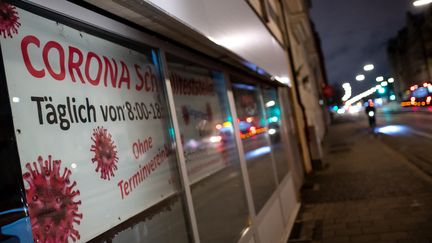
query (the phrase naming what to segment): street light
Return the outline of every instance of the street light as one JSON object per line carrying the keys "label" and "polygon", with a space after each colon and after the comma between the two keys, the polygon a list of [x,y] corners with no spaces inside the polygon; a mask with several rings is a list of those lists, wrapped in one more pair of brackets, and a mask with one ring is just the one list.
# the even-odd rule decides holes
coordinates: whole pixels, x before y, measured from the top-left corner
{"label": "street light", "polygon": [[365,79],[365,75],[361,74],[359,74],[356,76],[356,80],[359,81],[363,81]]}
{"label": "street light", "polygon": [[372,64],[368,64],[363,67],[364,71],[370,71],[374,69],[374,65]]}
{"label": "street light", "polygon": [[384,77],[382,76],[380,76],[375,79],[377,80],[375,81],[380,82],[384,80]]}
{"label": "street light", "polygon": [[344,96],[342,97],[342,101],[344,102],[348,100],[351,97],[352,93],[352,89],[350,84],[348,83],[344,83],[342,86],[345,92]]}
{"label": "street light", "polygon": [[394,78],[389,78],[388,81],[388,83],[394,83]]}
{"label": "street light", "polygon": [[416,7],[422,6],[432,3],[432,0],[417,0],[413,2],[413,5]]}

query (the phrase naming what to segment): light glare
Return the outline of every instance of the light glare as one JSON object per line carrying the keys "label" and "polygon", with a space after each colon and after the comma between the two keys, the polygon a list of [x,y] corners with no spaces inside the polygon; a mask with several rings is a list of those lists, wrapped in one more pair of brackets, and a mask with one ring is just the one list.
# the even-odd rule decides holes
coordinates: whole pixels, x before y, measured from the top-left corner
{"label": "light glare", "polygon": [[420,6],[426,5],[432,3],[432,0],[417,0],[413,2],[413,5],[417,7]]}
{"label": "light glare", "polygon": [[344,114],[346,110],[344,108],[340,108],[342,109],[337,110],[337,113],[340,114]]}
{"label": "light glare", "polygon": [[266,107],[271,107],[275,105],[275,101],[271,100],[272,101],[268,101],[266,104],[265,103]]}
{"label": "light glare", "polygon": [[291,87],[291,82],[289,77],[284,77],[274,76],[274,79],[279,82],[283,84],[285,84]]}
{"label": "light glare", "polygon": [[365,79],[365,75],[361,74],[360,74],[356,76],[356,80],[359,81],[363,81]]}
{"label": "light glare", "polygon": [[390,125],[388,126],[382,127],[377,129],[377,132],[386,134],[391,135],[406,133],[408,130],[409,129],[405,126],[399,125]]}
{"label": "light glare", "polygon": [[342,101],[344,102],[348,100],[352,95],[352,89],[350,84],[348,83],[344,83],[342,86],[345,92],[344,96],[342,97]]}
{"label": "light glare", "polygon": [[249,160],[257,157],[262,156],[271,152],[271,148],[269,146],[265,146],[248,152],[245,155],[246,160]]}
{"label": "light glare", "polygon": [[276,130],[272,128],[268,130],[268,134],[270,135],[274,135],[276,132]]}
{"label": "light glare", "polygon": [[364,98],[376,92],[377,88],[375,87],[373,87],[353,97],[345,102],[345,106],[347,107]]}
{"label": "light glare", "polygon": [[213,143],[217,143],[221,141],[222,139],[222,137],[220,136],[211,136],[209,140],[209,141]]}
{"label": "light glare", "polygon": [[374,65],[372,64],[368,64],[366,65],[362,68],[366,71],[370,71],[374,69]]}
{"label": "light glare", "polygon": [[380,76],[375,79],[377,80],[375,81],[380,82],[384,80],[384,77],[382,76]]}
{"label": "light glare", "polygon": [[270,118],[270,122],[274,122],[273,123],[278,121],[278,117],[274,116]]}

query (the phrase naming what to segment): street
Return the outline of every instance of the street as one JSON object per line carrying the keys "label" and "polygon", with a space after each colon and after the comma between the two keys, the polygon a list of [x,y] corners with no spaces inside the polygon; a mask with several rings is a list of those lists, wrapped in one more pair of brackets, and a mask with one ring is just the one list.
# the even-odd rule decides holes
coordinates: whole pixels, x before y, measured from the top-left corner
{"label": "street", "polygon": [[430,155],[432,146],[432,113],[425,111],[423,112],[404,112],[392,113],[388,112],[380,113],[378,119],[379,126],[377,130],[380,134],[384,142],[391,147],[399,152],[411,162],[425,173],[432,176],[432,159]]}
{"label": "street", "polygon": [[432,161],[427,156],[432,146],[431,130],[428,126],[432,117],[432,113],[422,112],[385,112],[379,109],[378,113],[376,133],[372,133],[368,125],[365,114],[361,111],[357,116],[347,115],[337,117],[334,124],[330,128],[324,143],[325,154],[323,161],[325,165],[325,169],[309,176],[302,192],[303,207],[297,219],[297,224],[292,233],[289,242],[297,242],[302,239],[306,242],[327,242],[331,243],[344,242],[432,242],[431,223],[432,215],[430,210],[432,206]]}

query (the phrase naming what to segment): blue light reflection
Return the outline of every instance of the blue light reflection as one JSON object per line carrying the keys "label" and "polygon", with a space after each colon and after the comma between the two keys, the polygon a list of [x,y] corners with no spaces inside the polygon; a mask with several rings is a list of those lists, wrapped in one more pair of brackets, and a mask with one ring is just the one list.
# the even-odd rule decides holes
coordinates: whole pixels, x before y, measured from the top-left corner
{"label": "blue light reflection", "polygon": [[375,130],[376,132],[385,134],[390,135],[396,135],[403,134],[407,133],[410,129],[406,126],[400,125],[388,125],[390,126],[386,126],[378,128]]}
{"label": "blue light reflection", "polygon": [[262,156],[271,152],[271,150],[270,146],[266,146],[264,147],[263,147],[247,152],[245,155],[246,160],[249,160],[257,157]]}

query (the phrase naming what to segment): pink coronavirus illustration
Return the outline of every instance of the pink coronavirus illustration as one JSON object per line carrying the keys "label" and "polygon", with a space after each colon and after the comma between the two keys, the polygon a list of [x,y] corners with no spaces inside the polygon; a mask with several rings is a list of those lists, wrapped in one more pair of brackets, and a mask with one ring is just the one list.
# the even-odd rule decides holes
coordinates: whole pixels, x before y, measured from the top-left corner
{"label": "pink coronavirus illustration", "polygon": [[19,20],[18,14],[15,7],[9,4],[4,2],[0,2],[0,31],[1,35],[5,38],[7,37],[11,37],[12,39],[13,34],[17,34],[18,33],[18,29],[21,25],[18,20]]}
{"label": "pink coronavirus illustration", "polygon": [[93,130],[92,139],[93,143],[91,147],[90,151],[94,152],[94,157],[92,158],[92,162],[97,164],[95,171],[101,173],[101,178],[105,180],[108,179],[109,181],[111,176],[114,177],[114,171],[117,170],[118,157],[117,154],[117,148],[114,142],[111,134],[105,128],[101,127],[97,127],[97,128]]}
{"label": "pink coronavirus illustration", "polygon": [[46,161],[42,156],[38,156],[37,162],[29,163],[25,165],[28,171],[23,174],[23,178],[28,184],[28,188],[26,188],[26,194],[34,240],[36,242],[68,242],[69,238],[75,241],[81,237],[79,233],[74,227],[74,223],[79,225],[83,215],[78,211],[81,201],[75,198],[80,195],[79,190],[75,190],[76,182],[71,182],[70,177],[72,172],[65,167],[62,175],[60,174],[61,160],[53,160],[51,154]]}

